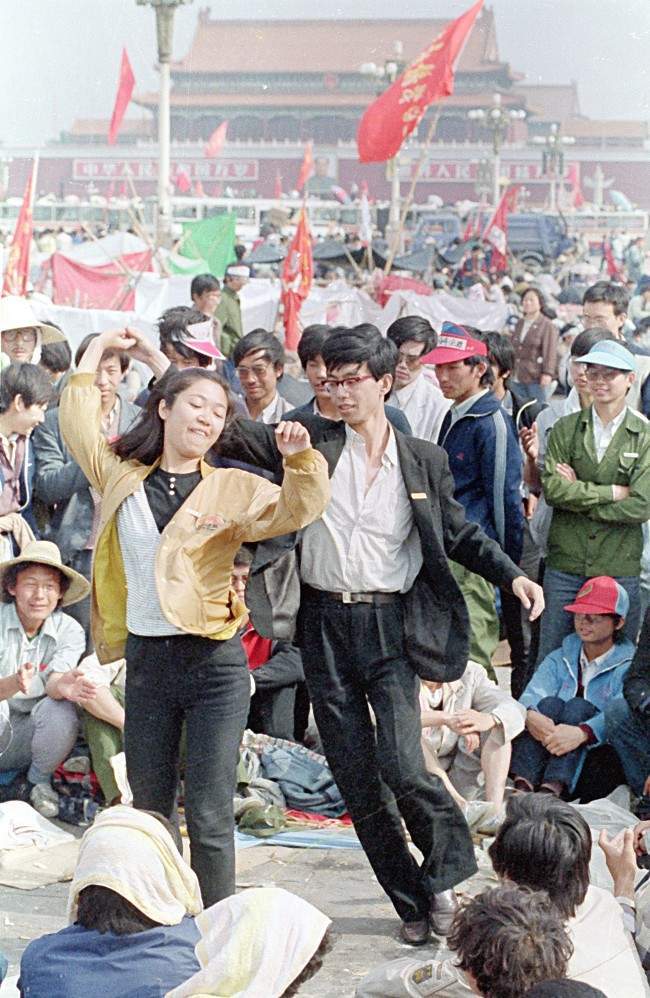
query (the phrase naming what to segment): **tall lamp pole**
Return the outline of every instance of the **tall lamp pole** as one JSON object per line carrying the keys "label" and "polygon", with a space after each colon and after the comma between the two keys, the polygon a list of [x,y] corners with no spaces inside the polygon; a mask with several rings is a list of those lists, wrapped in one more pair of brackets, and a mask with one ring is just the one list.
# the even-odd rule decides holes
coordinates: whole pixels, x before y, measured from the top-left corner
{"label": "tall lamp pole", "polygon": [[158,179],[158,198],[156,228],[156,241],[158,246],[170,244],[172,219],[170,191],[170,64],[172,55],[174,15],[177,7],[193,0],[136,0],[137,5],[153,7],[156,15],[156,26],[159,74],[158,142],[159,146]]}
{"label": "tall lamp pole", "polygon": [[558,123],[552,123],[549,132],[546,136],[534,136],[532,142],[544,147],[542,154],[542,172],[544,176],[549,178],[549,210],[554,214],[557,210],[557,183],[559,178],[561,184],[564,173],[564,147],[575,143],[575,137],[561,135]]}
{"label": "tall lamp pole", "polygon": [[507,110],[502,107],[501,94],[496,92],[493,97],[493,106],[488,110],[481,108],[468,110],[468,118],[486,125],[492,133],[493,163],[492,192],[492,201],[495,209],[499,202],[500,194],[501,166],[501,149],[511,123],[517,120],[523,120],[526,116],[525,110],[512,108]]}
{"label": "tall lamp pole", "polygon": [[[365,63],[361,65],[360,70],[361,74],[375,78],[379,84],[378,93],[382,92],[384,82],[387,88],[394,82],[404,69],[403,54],[403,46],[401,41],[395,41],[394,46],[394,58],[387,60],[382,66],[374,63]],[[389,246],[393,245],[400,228],[400,204],[401,194],[398,152],[387,164],[387,174],[390,179],[391,185],[390,205],[388,223],[386,231],[386,239]]]}

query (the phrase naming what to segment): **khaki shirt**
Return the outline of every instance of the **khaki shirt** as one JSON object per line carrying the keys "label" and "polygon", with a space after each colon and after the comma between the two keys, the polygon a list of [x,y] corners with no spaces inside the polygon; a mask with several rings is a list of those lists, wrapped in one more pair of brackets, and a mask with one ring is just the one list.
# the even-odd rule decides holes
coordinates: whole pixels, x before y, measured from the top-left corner
{"label": "khaki shirt", "polygon": [[[258,476],[236,469],[215,469],[201,463],[202,480],[162,531],[156,564],[156,577],[162,612],[171,623],[186,632],[218,640],[230,638],[244,623],[246,609],[229,585],[234,556],[241,544],[294,532],[322,515],[330,496],[327,465],[323,456],[311,448],[284,459],[285,472],[282,488]],[[126,582],[115,517],[120,505],[156,467],[118,458],[100,430],[101,410],[99,390],[93,386],[94,373],[74,374],[63,394],[60,407],[60,426],[65,442],[93,488],[102,495],[101,517],[93,563],[92,598],[92,632],[99,661],[107,663],[123,656],[126,637]],[[205,519],[218,514],[225,522],[217,526]]]}

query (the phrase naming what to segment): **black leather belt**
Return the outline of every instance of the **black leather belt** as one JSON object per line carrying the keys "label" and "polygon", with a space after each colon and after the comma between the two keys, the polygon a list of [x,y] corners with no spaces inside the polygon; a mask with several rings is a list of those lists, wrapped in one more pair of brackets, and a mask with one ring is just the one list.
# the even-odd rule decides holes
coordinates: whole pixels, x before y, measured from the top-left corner
{"label": "black leather belt", "polygon": [[304,584],[304,589],[309,596],[327,599],[342,603],[347,605],[358,604],[369,604],[377,606],[392,604],[400,600],[402,594],[395,592],[390,593],[374,592],[334,592],[319,590]]}

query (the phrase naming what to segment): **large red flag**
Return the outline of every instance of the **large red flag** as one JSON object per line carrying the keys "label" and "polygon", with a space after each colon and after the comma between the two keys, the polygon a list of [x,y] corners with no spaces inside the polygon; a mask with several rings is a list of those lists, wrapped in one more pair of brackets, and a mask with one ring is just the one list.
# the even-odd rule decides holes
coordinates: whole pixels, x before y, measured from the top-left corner
{"label": "large red flag", "polygon": [[301,191],[311,176],[314,170],[313,141],[306,142],[304,157],[301,167],[296,187],[297,191]]}
{"label": "large red flag", "polygon": [[26,185],[22,204],[17,220],[13,238],[7,259],[2,290],[2,294],[22,296],[26,294],[29,275],[30,250],[33,232],[33,204],[38,166],[38,159],[36,159]]}
{"label": "large red flag", "polygon": [[227,131],[229,122],[226,120],[219,125],[211,135],[204,149],[204,156],[207,158],[216,158],[220,155],[226,140]]}
{"label": "large red flag", "polygon": [[131,98],[135,84],[135,79],[125,47],[122,51],[118,88],[108,133],[108,144],[111,145],[115,143],[123,118]]}
{"label": "large red flag", "polygon": [[507,269],[507,216],[514,211],[520,186],[516,185],[506,189],[495,211],[484,230],[483,239],[492,245],[492,253],[490,267],[499,271]]}
{"label": "large red flag", "polygon": [[285,346],[291,350],[296,350],[300,337],[299,314],[303,302],[307,297],[311,288],[313,277],[313,262],[311,238],[306,209],[302,209],[298,225],[284,262],[282,276],[282,288],[283,320],[285,331]]}
{"label": "large red flag", "polygon": [[383,162],[395,156],[406,137],[414,131],[431,103],[453,93],[454,67],[466,39],[483,4],[483,0],[477,0],[470,10],[451,23],[415,61],[409,65],[401,76],[373,102],[363,116],[356,135],[360,162]]}

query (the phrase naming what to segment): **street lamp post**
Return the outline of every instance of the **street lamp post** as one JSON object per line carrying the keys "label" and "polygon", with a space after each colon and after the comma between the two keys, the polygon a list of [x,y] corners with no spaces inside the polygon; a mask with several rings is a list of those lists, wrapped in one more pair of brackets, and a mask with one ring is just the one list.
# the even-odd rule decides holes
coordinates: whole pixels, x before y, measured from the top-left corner
{"label": "street lamp post", "polygon": [[575,143],[575,137],[561,135],[558,123],[552,123],[548,135],[544,136],[533,136],[533,143],[544,146],[542,157],[542,172],[544,176],[548,177],[550,182],[549,197],[549,210],[554,214],[557,210],[557,185],[558,179],[562,182],[564,171],[564,147]]}
{"label": "street lamp post", "polygon": [[[393,246],[400,230],[400,206],[401,192],[399,166],[399,152],[387,163],[387,174],[390,179],[391,185],[389,216],[386,231],[386,240],[389,246]],[[374,78],[381,84],[392,85],[403,70],[404,64],[402,60],[403,46],[401,41],[395,41],[394,46],[394,58],[387,60],[382,66],[374,63],[365,63],[359,68],[362,74]],[[381,93],[384,86],[380,86],[377,92]],[[397,256],[402,248],[397,247]]]}
{"label": "street lamp post", "polygon": [[170,64],[172,55],[174,14],[177,7],[193,0],[136,0],[137,5],[153,7],[156,15],[156,26],[159,74],[158,142],[159,146],[158,167],[158,197],[156,235],[157,245],[169,245],[171,241],[171,226],[172,220],[170,188]]}
{"label": "street lamp post", "polygon": [[516,120],[523,120],[526,116],[526,112],[522,109],[503,109],[500,92],[493,95],[493,107],[487,111],[483,108],[471,109],[468,113],[468,118],[486,125],[492,133],[493,161],[493,170],[492,199],[495,209],[498,204],[500,195],[501,161],[501,149],[510,124]]}

